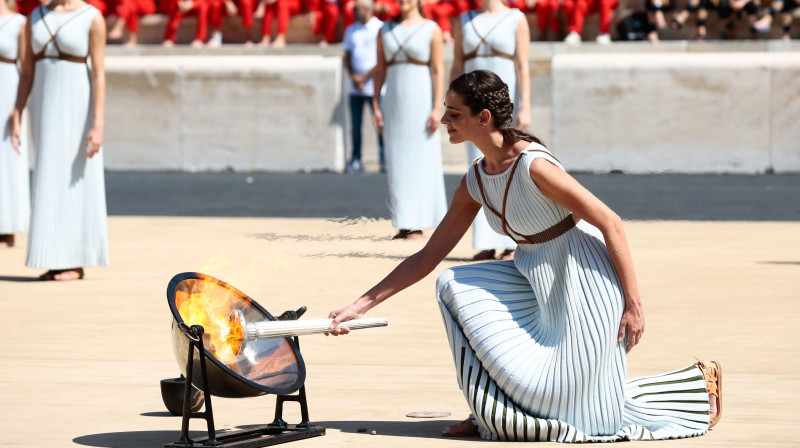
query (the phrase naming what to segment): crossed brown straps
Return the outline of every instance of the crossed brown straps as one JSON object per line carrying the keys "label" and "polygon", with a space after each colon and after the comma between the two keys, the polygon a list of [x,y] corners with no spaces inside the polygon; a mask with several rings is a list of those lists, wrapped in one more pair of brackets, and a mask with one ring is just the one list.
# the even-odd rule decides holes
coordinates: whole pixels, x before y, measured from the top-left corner
{"label": "crossed brown straps", "polygon": [[[514,60],[514,55],[501,52],[497,50],[486,40],[498,25],[507,17],[511,14],[511,11],[505,13],[485,35],[481,35],[476,28],[474,21],[475,15],[473,10],[469,12],[470,17],[469,21],[474,31],[481,41],[481,43],[471,52],[464,55],[464,61],[479,57],[498,57],[511,60]],[[481,44],[485,44],[490,49],[491,53],[484,55],[478,55]]]}
{"label": "crossed brown straps", "polygon": [[[0,57],[0,63],[3,63],[16,64],[16,60],[14,59],[5,58],[1,56]],[[9,15],[9,19],[5,21],[1,26],[0,24],[0,30],[1,30],[11,23],[14,16],[14,14],[10,14],[12,15]]]}
{"label": "crossed brown straps", "polygon": [[[43,4],[39,9],[40,9],[41,20],[51,37],[43,46],[41,52],[34,54],[34,61],[38,61],[47,58],[64,60],[77,63],[86,63],[88,57],[86,56],[81,57],[63,53],[58,46],[56,36],[61,29],[72,20],[91,8],[85,7],[79,12],[68,19],[53,33],[45,20],[45,8]],[[50,43],[53,43],[59,56],[47,56],[45,53]]]}
{"label": "crossed brown straps", "polygon": [[[411,64],[428,66],[428,62],[415,59],[408,55],[404,47],[410,40],[416,32],[423,28],[424,22],[410,33],[402,43],[400,41],[394,33],[394,26],[389,32],[397,43],[398,45],[398,49],[386,63],[386,67],[396,64],[408,63]],[[396,60],[401,52],[407,60],[401,61]]]}
{"label": "crossed brown straps", "polygon": [[[496,216],[500,218],[502,223],[503,232],[518,244],[540,244],[554,239],[565,233],[576,225],[580,220],[571,213],[556,224],[541,232],[531,235],[524,235],[513,230],[507,222],[506,217],[506,207],[508,194],[513,177],[524,152],[542,152],[549,155],[558,161],[554,156],[547,151],[535,149],[531,149],[522,152],[517,157],[511,169],[504,193],[501,213],[498,213],[494,208],[490,206],[486,198],[480,174],[478,168],[478,163],[480,159],[476,159],[473,163],[476,177],[484,206]],[[521,237],[521,241],[517,239],[514,235]]]}

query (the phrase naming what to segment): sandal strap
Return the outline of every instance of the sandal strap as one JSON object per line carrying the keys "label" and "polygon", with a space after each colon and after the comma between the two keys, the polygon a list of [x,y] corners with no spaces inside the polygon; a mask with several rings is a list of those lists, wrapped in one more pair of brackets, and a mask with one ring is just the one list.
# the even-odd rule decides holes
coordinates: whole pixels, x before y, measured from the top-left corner
{"label": "sandal strap", "polygon": [[719,398],[718,385],[719,378],[718,369],[718,365],[714,362],[708,365],[699,360],[696,364],[700,369],[703,375],[706,385],[706,389],[709,395],[713,395]]}

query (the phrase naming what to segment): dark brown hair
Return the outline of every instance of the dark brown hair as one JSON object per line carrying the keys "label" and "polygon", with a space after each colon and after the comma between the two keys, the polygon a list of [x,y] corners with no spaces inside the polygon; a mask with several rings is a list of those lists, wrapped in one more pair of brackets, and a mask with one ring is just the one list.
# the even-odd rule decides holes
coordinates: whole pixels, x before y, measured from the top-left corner
{"label": "dark brown hair", "polygon": [[470,110],[472,114],[476,115],[485,109],[491,113],[494,126],[502,133],[505,143],[515,143],[521,140],[544,145],[539,138],[512,126],[514,106],[509,96],[509,89],[499,76],[489,70],[477,70],[463,74],[450,83],[449,89],[459,95],[464,103]]}

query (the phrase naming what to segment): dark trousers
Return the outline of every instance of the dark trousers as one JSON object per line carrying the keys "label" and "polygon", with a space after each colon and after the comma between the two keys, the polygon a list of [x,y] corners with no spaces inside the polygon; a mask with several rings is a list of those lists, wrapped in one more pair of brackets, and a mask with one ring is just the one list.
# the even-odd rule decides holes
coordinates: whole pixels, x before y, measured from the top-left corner
{"label": "dark trousers", "polygon": [[[372,97],[361,95],[349,95],[349,103],[351,116],[352,132],[352,152],[351,161],[361,161],[362,132],[362,127],[364,104],[368,105],[371,111],[373,110]],[[379,154],[381,167],[385,166],[384,145],[382,135],[378,134]]]}

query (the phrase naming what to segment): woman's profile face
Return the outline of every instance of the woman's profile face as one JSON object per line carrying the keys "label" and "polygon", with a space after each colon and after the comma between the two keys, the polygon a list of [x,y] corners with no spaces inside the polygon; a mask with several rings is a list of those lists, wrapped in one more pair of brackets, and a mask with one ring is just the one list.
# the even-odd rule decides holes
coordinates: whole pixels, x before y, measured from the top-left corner
{"label": "woman's profile face", "polygon": [[481,131],[484,126],[481,125],[481,114],[473,115],[469,108],[464,104],[460,95],[449,89],[445,95],[444,108],[444,112],[440,122],[445,125],[448,133],[450,143],[456,144],[471,140],[475,133]]}

